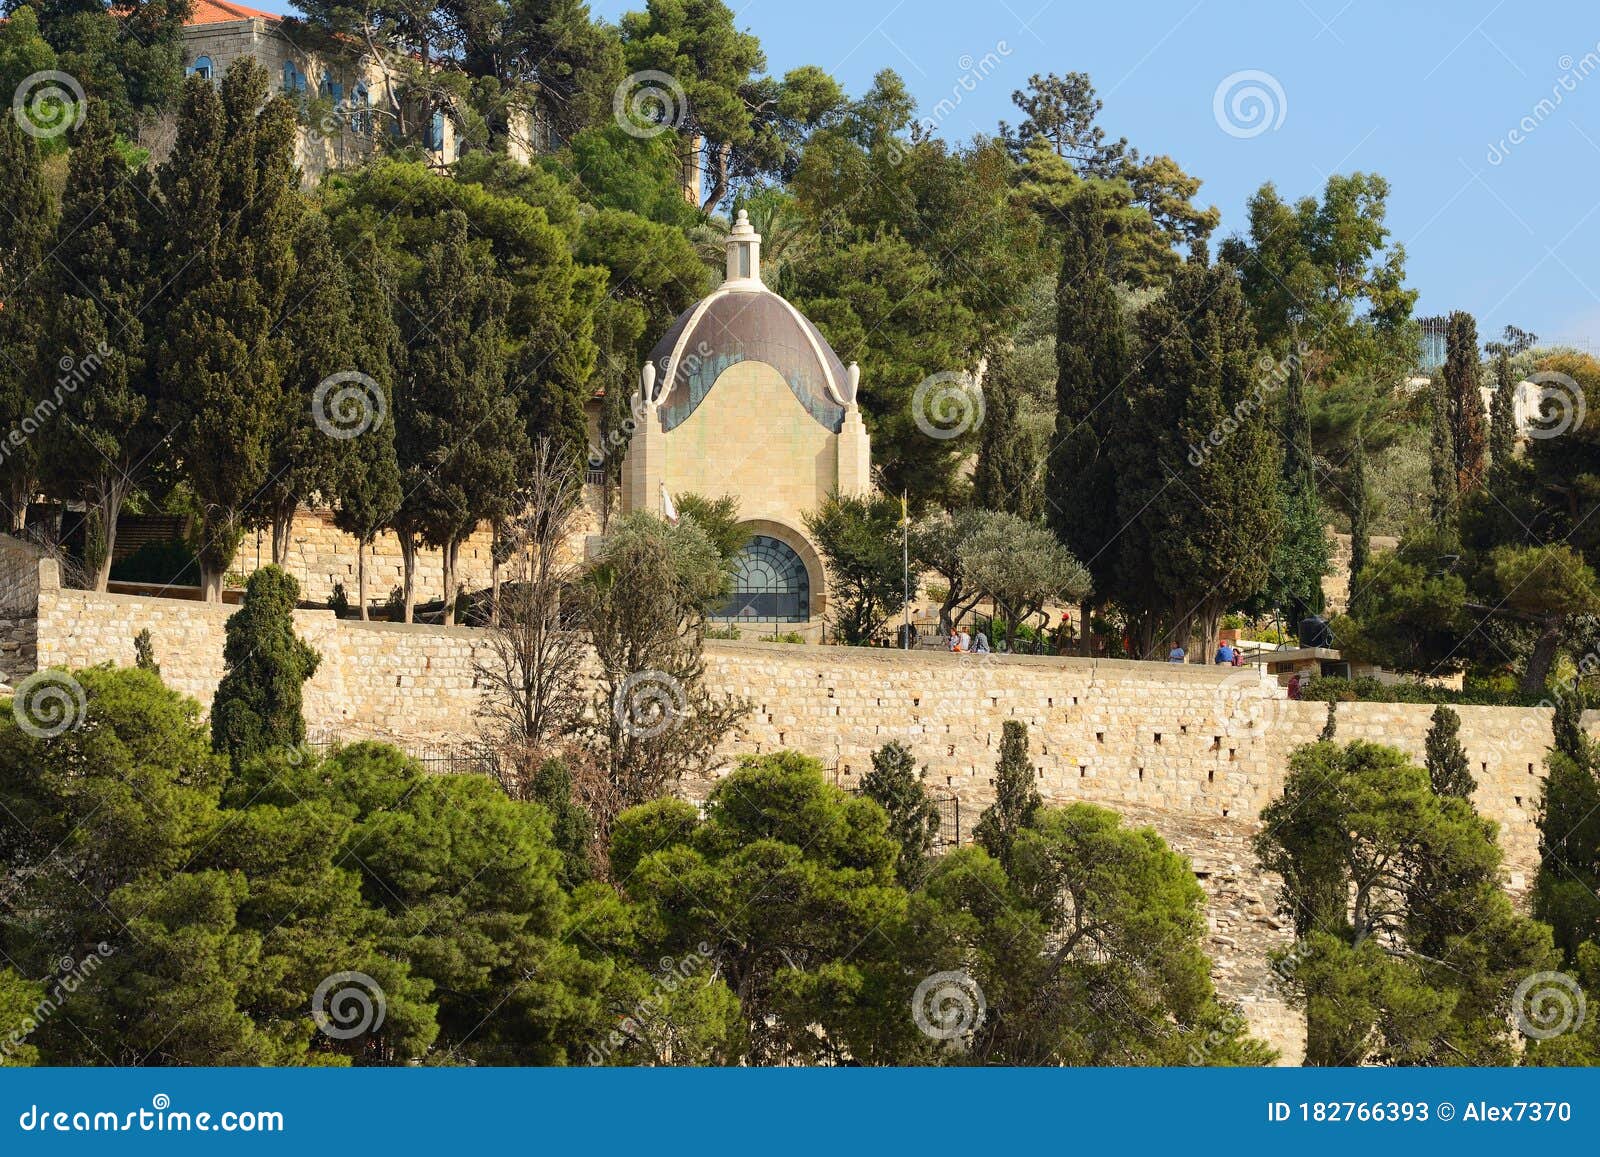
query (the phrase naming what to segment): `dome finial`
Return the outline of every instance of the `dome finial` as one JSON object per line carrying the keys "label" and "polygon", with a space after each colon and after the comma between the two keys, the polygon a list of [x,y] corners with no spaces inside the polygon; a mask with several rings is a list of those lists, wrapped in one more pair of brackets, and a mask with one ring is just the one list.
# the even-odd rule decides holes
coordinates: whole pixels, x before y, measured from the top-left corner
{"label": "dome finial", "polygon": [[726,240],[726,283],[741,283],[750,288],[761,288],[760,275],[760,236],[749,221],[748,212],[744,209],[740,209]]}

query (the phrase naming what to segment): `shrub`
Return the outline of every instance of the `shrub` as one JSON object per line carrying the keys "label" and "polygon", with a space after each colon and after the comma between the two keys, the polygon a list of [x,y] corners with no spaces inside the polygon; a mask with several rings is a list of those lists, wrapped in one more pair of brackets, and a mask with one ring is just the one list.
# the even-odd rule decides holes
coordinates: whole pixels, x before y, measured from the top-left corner
{"label": "shrub", "polygon": [[328,606],[335,614],[338,619],[347,617],[350,607],[347,592],[342,582],[335,582],[328,600]]}
{"label": "shrub", "polygon": [[1412,681],[1387,684],[1369,676],[1352,679],[1333,677],[1315,677],[1303,683],[1301,689],[1301,699],[1334,702],[1366,701],[1373,702],[1477,705],[1498,706],[1538,706],[1545,696],[1527,694],[1517,691],[1472,684],[1460,690]]}
{"label": "shrub", "polygon": [[193,551],[181,539],[146,542],[125,558],[112,564],[110,578],[117,581],[167,585],[199,586],[200,581],[199,562]]}

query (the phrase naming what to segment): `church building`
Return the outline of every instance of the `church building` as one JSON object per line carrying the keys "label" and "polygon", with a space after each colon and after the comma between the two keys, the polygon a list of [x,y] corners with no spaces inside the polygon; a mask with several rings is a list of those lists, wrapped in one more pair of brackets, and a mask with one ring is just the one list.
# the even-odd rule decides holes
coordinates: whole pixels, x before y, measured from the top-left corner
{"label": "church building", "polygon": [[726,241],[726,277],[720,287],[679,316],[650,353],[632,404],[635,427],[624,463],[622,510],[672,514],[676,496],[692,493],[711,499],[732,495],[751,538],[738,563],[734,594],[716,617],[766,633],[796,631],[811,639],[819,637],[827,605],[827,580],[821,556],[807,534],[804,517],[832,493],[864,496],[870,489],[870,443],[857,402],[859,367],[845,366],[818,329],[792,305],[761,281],[759,236],[742,210]]}

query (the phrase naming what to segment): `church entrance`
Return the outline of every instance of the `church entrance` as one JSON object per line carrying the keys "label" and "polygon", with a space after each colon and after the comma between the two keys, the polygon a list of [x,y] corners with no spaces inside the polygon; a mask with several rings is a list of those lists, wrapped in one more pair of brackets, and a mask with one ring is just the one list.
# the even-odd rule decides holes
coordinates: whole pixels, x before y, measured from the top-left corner
{"label": "church entrance", "polygon": [[807,622],[810,616],[809,577],[804,563],[792,548],[778,539],[763,535],[755,535],[737,558],[733,596],[711,614],[714,619],[739,622]]}

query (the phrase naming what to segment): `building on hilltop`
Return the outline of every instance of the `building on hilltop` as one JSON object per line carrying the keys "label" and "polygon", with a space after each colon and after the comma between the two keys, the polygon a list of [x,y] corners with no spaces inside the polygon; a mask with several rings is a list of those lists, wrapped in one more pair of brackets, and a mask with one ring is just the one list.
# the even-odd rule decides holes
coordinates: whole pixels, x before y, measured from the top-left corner
{"label": "building on hilltop", "polygon": [[[393,144],[417,145],[432,163],[445,168],[460,156],[464,143],[452,118],[403,90],[403,78],[367,45],[352,43],[348,52],[329,52],[310,30],[294,20],[225,0],[196,0],[184,33],[184,73],[219,81],[233,63],[246,56],[257,60],[272,78],[273,90],[290,97],[302,110],[295,157],[307,184],[314,184],[325,172],[358,166]],[[553,147],[548,121],[535,106],[514,117],[506,151],[523,162]],[[171,150],[176,130],[175,113],[159,118],[141,141],[159,162]]]}
{"label": "building on hilltop", "polygon": [[651,352],[632,403],[635,426],[623,467],[622,510],[669,513],[675,496],[693,492],[707,498],[734,496],[751,539],[737,566],[734,595],[716,618],[819,636],[828,594],[822,558],[806,532],[804,516],[832,493],[863,495],[870,489],[870,442],[857,401],[859,367],[845,366],[815,325],[760,280],[760,238],[742,210],[726,241],[726,278],[719,288],[679,316]]}

